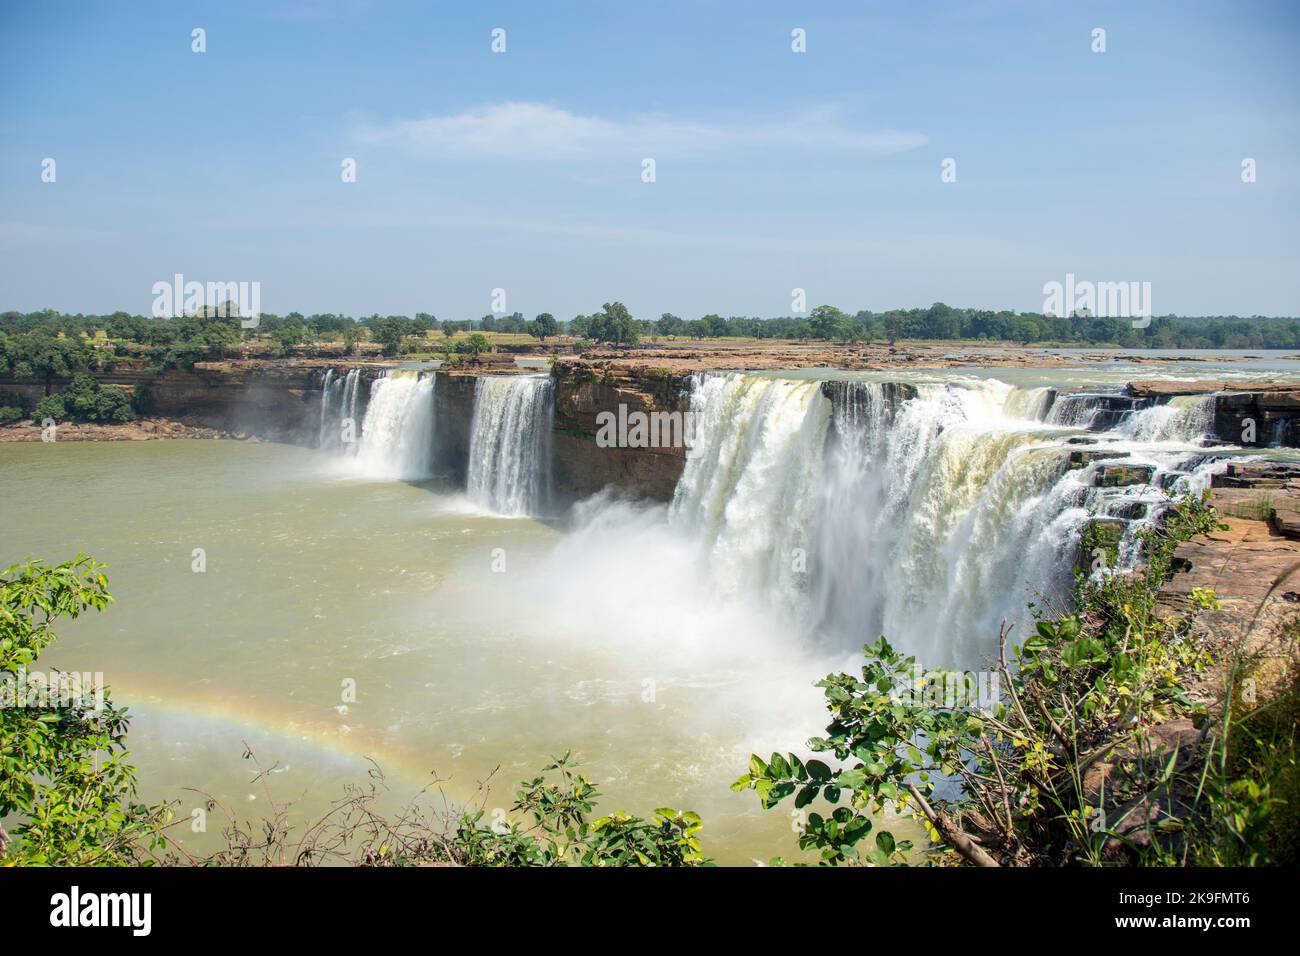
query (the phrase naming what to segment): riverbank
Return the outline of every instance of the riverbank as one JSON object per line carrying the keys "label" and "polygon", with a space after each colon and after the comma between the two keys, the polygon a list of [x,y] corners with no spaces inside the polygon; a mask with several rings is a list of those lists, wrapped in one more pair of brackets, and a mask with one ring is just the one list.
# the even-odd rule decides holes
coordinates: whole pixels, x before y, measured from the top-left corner
{"label": "riverbank", "polygon": [[24,421],[0,425],[0,442],[37,442],[50,440],[81,442],[125,441],[142,441],[158,439],[218,439],[259,441],[255,436],[167,418],[150,417],[123,423],[107,424],[60,422],[52,434],[38,422]]}

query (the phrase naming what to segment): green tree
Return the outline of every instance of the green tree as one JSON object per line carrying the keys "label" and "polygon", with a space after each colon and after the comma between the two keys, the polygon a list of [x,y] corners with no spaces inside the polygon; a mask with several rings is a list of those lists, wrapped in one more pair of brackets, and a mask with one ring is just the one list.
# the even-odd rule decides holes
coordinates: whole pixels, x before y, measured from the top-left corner
{"label": "green tree", "polygon": [[670,313],[663,313],[657,321],[657,329],[660,335],[671,337],[681,334],[684,329],[685,325],[684,321],[679,317]]}
{"label": "green tree", "polygon": [[385,356],[394,356],[399,353],[403,341],[410,331],[409,321],[402,317],[396,316],[389,316],[375,322],[372,327],[372,335],[375,341],[379,343]]}
{"label": "green tree", "polygon": [[554,336],[558,330],[558,323],[551,313],[541,313],[529,324],[528,333],[543,342],[549,336]]}
{"label": "green tree", "polygon": [[828,305],[820,305],[813,309],[809,317],[809,325],[814,337],[828,341],[847,339],[851,328],[851,324],[848,316],[836,307]]}
{"label": "green tree", "polygon": [[136,802],[136,779],[125,748],[128,714],[114,706],[105,688],[89,688],[53,673],[46,675],[57,691],[35,691],[29,668],[56,637],[51,627],[58,618],[74,619],[87,610],[102,610],[112,601],[102,565],[79,553],[75,560],[52,566],[38,560],[12,566],[0,573],[0,740],[0,820],[18,818],[12,841],[0,829],[0,863],[75,866],[136,863],[141,839],[155,830],[162,813]]}
{"label": "green tree", "polygon": [[47,419],[57,422],[67,420],[67,414],[62,393],[44,396],[33,409],[33,418],[38,421],[43,421]]}
{"label": "green tree", "polygon": [[601,311],[591,317],[590,336],[598,341],[620,344],[635,344],[639,339],[639,326],[622,302],[604,303]]}
{"label": "green tree", "polygon": [[955,310],[943,303],[934,303],[924,314],[921,325],[921,333],[923,337],[933,339],[951,339],[956,338],[960,335],[961,327],[961,317]]}
{"label": "green tree", "polygon": [[135,416],[130,395],[120,387],[99,385],[90,374],[77,373],[63,393],[48,396],[39,403],[33,413],[37,420],[48,418],[58,421],[64,419],[104,423],[118,423],[132,420]]}
{"label": "green tree", "polygon": [[343,328],[342,333],[342,337],[344,348],[345,355],[351,355],[355,353],[357,343],[361,336],[361,328],[353,322],[348,322]]}
{"label": "green tree", "polygon": [[491,351],[491,344],[487,336],[482,333],[476,332],[471,334],[463,341],[456,344],[456,352],[463,354],[467,354],[476,360],[479,355],[485,354]]}

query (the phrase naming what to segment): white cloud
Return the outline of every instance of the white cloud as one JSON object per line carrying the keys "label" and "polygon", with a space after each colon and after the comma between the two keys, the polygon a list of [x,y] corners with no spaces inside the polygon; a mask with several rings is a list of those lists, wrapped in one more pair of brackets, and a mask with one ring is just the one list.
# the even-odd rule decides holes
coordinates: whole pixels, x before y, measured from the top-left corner
{"label": "white cloud", "polygon": [[924,134],[891,130],[863,131],[846,122],[840,110],[826,106],[781,120],[741,123],[715,123],[650,114],[623,120],[581,115],[543,103],[511,101],[475,108],[450,115],[358,125],[353,132],[360,142],[370,145],[403,147],[430,158],[465,159],[588,159],[730,155],[758,149],[787,149],[885,154],[916,148],[928,142]]}

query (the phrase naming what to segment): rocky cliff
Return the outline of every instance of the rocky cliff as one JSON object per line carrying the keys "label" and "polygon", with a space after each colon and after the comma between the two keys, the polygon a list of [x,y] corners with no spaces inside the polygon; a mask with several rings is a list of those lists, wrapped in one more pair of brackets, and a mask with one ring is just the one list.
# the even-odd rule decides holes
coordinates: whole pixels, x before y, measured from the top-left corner
{"label": "rocky cliff", "polygon": [[686,412],[689,404],[686,377],[651,368],[564,362],[555,363],[555,414],[552,440],[555,491],[561,499],[576,500],[611,485],[644,497],[666,501],[671,499],[685,462],[686,448],[682,445],[663,447],[603,447],[597,443],[601,413],[610,413],[618,420],[621,406],[624,419],[630,412]]}
{"label": "rocky cliff", "polygon": [[[680,443],[657,447],[603,447],[597,441],[602,412],[618,418],[634,413],[686,413],[691,371],[585,357],[579,359],[557,358],[551,367],[555,382],[552,447],[554,490],[561,501],[577,500],[610,485],[653,500],[670,501],[685,463],[686,448]],[[126,362],[96,377],[105,384],[121,385],[139,394],[145,413],[194,426],[288,442],[311,442],[317,429],[324,370],[361,367],[363,380],[371,380],[395,363],[379,361],[288,361],[199,362],[192,368],[155,371]],[[1239,444],[1296,446],[1300,430],[1290,425],[1300,410],[1300,384],[1284,382],[1227,383],[1211,382],[1133,382],[1100,411],[1099,427],[1109,426],[1134,410],[1180,396],[1215,393],[1213,429],[1218,440]],[[436,458],[449,481],[463,480],[466,471],[478,375],[520,372],[508,356],[492,356],[493,362],[441,371],[437,375]],[[47,383],[0,378],[0,389],[21,393],[30,402],[67,386],[67,380],[56,378]],[[825,382],[823,392],[833,405],[857,400],[843,382]],[[897,384],[886,387],[890,401],[902,402],[915,393],[912,385]],[[1242,441],[1253,421],[1254,441]]]}

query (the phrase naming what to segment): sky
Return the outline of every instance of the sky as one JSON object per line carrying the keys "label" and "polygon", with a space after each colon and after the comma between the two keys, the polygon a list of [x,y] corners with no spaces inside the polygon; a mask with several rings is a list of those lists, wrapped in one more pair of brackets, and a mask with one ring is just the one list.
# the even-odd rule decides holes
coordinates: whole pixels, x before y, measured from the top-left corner
{"label": "sky", "polygon": [[[149,313],[156,281],[258,281],[263,313],[429,314],[455,320],[500,309],[568,318],[619,299],[637,316],[791,315],[793,292],[851,311],[948,305],[1040,312],[1049,281],[1150,281],[1154,313],[1300,315],[1300,1],[1110,2],[1019,0],[804,2],[413,2],[281,0],[254,2],[0,2],[0,309]],[[1254,160],[1255,182],[1242,182],[1245,159]],[[202,29],[206,52],[194,52],[194,29]]]}

